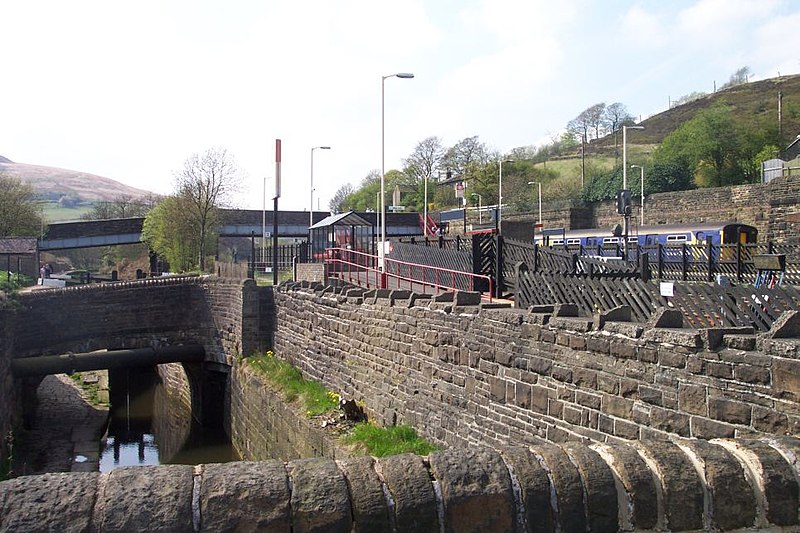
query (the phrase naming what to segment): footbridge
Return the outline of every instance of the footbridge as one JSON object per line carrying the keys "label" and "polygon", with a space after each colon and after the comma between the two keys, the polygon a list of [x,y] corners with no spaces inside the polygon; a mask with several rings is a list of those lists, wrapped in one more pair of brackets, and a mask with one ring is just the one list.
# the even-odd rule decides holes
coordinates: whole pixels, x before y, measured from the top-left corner
{"label": "footbridge", "polygon": [[[134,217],[133,218],[87,221],[60,222],[49,224],[46,235],[39,241],[39,250],[44,251],[140,243],[144,217]],[[269,233],[273,230],[275,212],[256,210],[222,210],[222,223],[218,231],[219,237],[248,237],[252,235],[261,236],[264,226]],[[278,227],[278,235],[283,238],[308,238],[309,213],[305,211],[279,211],[277,215]],[[387,234],[393,237],[421,236],[422,230],[417,213],[388,213],[386,218]],[[317,222],[328,216],[328,212],[313,212],[313,220]],[[374,213],[362,213],[361,216],[374,224],[376,218]]]}

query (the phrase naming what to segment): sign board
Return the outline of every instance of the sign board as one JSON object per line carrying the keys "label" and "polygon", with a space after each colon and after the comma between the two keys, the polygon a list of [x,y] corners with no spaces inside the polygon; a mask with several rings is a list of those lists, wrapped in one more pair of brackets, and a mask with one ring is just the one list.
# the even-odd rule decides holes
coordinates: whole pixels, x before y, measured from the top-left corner
{"label": "sign board", "polygon": [[265,273],[272,273],[273,270],[271,266],[266,266],[265,269]]}
{"label": "sign board", "polygon": [[660,282],[659,289],[660,287],[660,295],[664,297],[674,297],[674,282]]}
{"label": "sign board", "polygon": [[465,187],[463,182],[458,182],[455,186],[455,194],[456,198],[464,198],[464,191]]}

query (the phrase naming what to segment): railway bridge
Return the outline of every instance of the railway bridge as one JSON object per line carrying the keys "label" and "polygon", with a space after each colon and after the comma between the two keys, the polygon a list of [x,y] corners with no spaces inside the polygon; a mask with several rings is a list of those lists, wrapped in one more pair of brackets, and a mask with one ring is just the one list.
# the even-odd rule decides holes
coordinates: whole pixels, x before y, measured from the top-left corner
{"label": "railway bridge", "polygon": [[[659,311],[646,324],[632,321],[629,309],[616,308],[581,317],[576,306],[567,304],[500,310],[475,298],[294,283],[274,289],[215,277],[195,277],[49,291],[20,297],[15,308],[0,310],[0,430],[6,435],[19,419],[25,389],[11,371],[13,358],[106,348],[134,348],[193,340],[204,347],[204,364],[229,366],[229,431],[249,463],[121,469],[108,474],[51,474],[0,482],[0,529],[22,531],[40,529],[213,531],[225,529],[406,531],[411,530],[505,531],[732,530],[745,528],[793,531],[800,527],[798,471],[800,407],[800,314],[786,312],[767,333],[745,328],[689,328],[675,312]],[[425,458],[407,455],[386,458],[343,458],[335,448],[321,451],[318,458],[272,460],[256,434],[271,418],[255,395],[237,393],[255,379],[239,372],[242,357],[268,348],[300,369],[305,376],[364,402],[371,420],[384,425],[405,422],[444,449]],[[181,371],[181,365],[167,364],[167,374]]]}

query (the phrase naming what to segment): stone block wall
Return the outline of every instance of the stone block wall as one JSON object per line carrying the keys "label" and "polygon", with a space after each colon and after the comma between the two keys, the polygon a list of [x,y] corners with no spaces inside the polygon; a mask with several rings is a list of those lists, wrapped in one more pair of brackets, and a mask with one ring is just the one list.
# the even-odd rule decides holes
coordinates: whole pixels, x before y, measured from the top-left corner
{"label": "stone block wall", "polygon": [[451,302],[438,302],[386,291],[364,293],[363,288],[340,295],[329,288],[315,292],[288,285],[276,294],[276,354],[297,366],[308,377],[365,402],[371,416],[381,424],[408,423],[434,442],[449,445],[481,444],[495,446],[585,439],[600,442],[677,437],[750,437],[762,434],[798,433],[800,425],[800,373],[797,339],[767,339],[734,331],[645,328],[640,324],[610,321],[597,328],[591,318],[553,316],[512,309],[488,309]]}
{"label": "stone block wall", "polygon": [[[800,244],[800,176],[791,176],[773,180],[766,184],[752,184],[649,194],[645,200],[645,221],[646,225],[730,221],[736,221],[756,226],[759,231],[759,242],[771,241],[786,244]],[[543,220],[545,228],[583,229],[588,228],[610,228],[622,222],[614,201],[593,203],[585,207],[549,205],[543,204]],[[538,221],[538,212],[504,216],[504,233],[509,237],[526,241],[530,241],[533,223]],[[640,197],[633,197],[632,223],[639,226],[639,213]]]}
{"label": "stone block wall", "polygon": [[15,356],[50,354],[71,351],[88,351],[105,348],[126,348],[178,342],[196,342],[203,344],[209,357],[224,363],[227,356],[246,350],[256,349],[264,343],[260,320],[262,296],[252,280],[236,280],[207,276],[156,279],[77,287],[57,290],[37,291],[19,296],[20,307],[14,315]]}
{"label": "stone block wall", "polygon": [[237,531],[452,531],[486,533],[520,531],[613,533],[619,531],[762,531],[781,532],[798,531],[798,463],[800,443],[795,437],[770,440],[638,444],[634,446],[588,446],[576,443],[499,449],[471,448],[436,452],[425,458],[408,454],[383,458],[313,459],[197,465],[169,465],[118,469],[108,473],[76,473],[29,476],[0,483],[0,531],[167,531],[176,532]]}
{"label": "stone block wall", "polygon": [[8,465],[9,453],[9,446],[8,437],[17,424],[18,420],[18,409],[16,395],[16,386],[10,371],[10,362],[12,355],[11,321],[12,311],[0,309],[0,473],[4,472]]}
{"label": "stone block wall", "polygon": [[341,459],[350,455],[318,426],[319,422],[307,418],[294,407],[287,404],[280,395],[271,389],[261,376],[244,362],[238,361],[233,370],[230,381],[230,436],[233,446],[244,460],[254,461],[272,459],[289,460],[314,457],[325,457],[331,459]]}

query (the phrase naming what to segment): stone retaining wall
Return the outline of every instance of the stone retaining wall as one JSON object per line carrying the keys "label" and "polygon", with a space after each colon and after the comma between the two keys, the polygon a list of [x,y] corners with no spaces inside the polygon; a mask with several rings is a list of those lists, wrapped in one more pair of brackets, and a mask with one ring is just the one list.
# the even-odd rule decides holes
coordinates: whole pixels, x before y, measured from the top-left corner
{"label": "stone retaining wall", "polygon": [[9,443],[8,439],[18,422],[18,408],[16,394],[16,386],[10,371],[10,362],[12,355],[12,342],[10,332],[10,323],[8,318],[11,312],[7,310],[0,310],[0,474],[4,473],[8,467],[9,451]]}
{"label": "stone retaining wall", "polygon": [[572,444],[493,450],[474,448],[436,452],[427,457],[401,455],[380,459],[365,457],[340,460],[315,459],[199,465],[122,468],[107,474],[51,474],[21,478],[0,483],[0,531],[172,531],[176,532],[249,530],[350,532],[355,531],[457,531],[461,532],[590,531],[597,533],[638,530],[707,531],[753,530],[798,531],[798,463],[800,439],[784,438],[769,441],[690,441],[608,446]]}
{"label": "stone retaining wall", "polygon": [[[752,184],[649,194],[645,198],[645,223],[649,225],[708,222],[735,221],[753,225],[759,229],[759,242],[772,241],[785,244],[800,244],[800,175],[772,180],[766,184]],[[622,222],[614,201],[592,203],[585,207],[550,208],[546,203],[543,207],[543,221],[546,228],[563,227],[569,229],[600,228],[610,228]],[[532,221],[538,220],[538,212],[515,215],[504,215],[503,233],[513,238],[529,241],[532,237]],[[637,195],[634,199],[632,223],[639,226],[639,211],[640,199]]]}
{"label": "stone retaining wall", "polygon": [[703,330],[661,328],[605,319],[601,325],[588,318],[566,316],[568,306],[536,313],[521,310],[480,308],[473,294],[444,295],[452,301],[433,301],[414,294],[350,289],[345,296],[330,288],[313,291],[289,284],[276,294],[277,323],[275,353],[301,369],[306,376],[364,402],[371,417],[383,425],[408,423],[432,441],[451,446],[478,444],[494,446],[586,439],[603,443],[637,439],[748,437],[764,434],[796,434],[800,428],[800,343],[796,340],[753,335],[741,330]]}
{"label": "stone retaining wall", "polygon": [[233,446],[244,460],[254,461],[272,459],[288,460],[315,457],[338,459],[351,455],[336,443],[319,425],[320,421],[307,418],[294,407],[286,404],[281,395],[273,391],[261,376],[244,362],[238,361],[234,367],[229,384],[230,390],[230,436]]}

